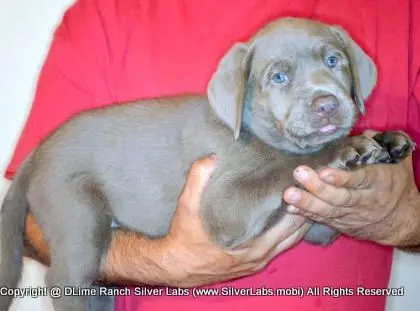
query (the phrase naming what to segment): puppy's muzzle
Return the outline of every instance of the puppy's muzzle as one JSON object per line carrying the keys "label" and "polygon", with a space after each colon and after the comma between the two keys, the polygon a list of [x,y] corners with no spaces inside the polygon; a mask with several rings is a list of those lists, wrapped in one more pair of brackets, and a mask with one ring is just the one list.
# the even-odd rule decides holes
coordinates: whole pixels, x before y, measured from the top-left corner
{"label": "puppy's muzzle", "polygon": [[328,96],[322,96],[314,98],[314,99],[311,106],[312,107],[312,111],[318,115],[323,118],[330,118],[334,116],[337,112],[339,106],[339,102],[337,98],[335,96],[331,95],[326,95]]}

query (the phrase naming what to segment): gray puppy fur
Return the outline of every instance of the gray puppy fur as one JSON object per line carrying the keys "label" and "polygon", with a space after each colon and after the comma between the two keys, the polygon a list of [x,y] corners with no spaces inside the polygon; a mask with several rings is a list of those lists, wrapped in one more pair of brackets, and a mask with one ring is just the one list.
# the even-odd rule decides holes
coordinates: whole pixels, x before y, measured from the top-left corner
{"label": "gray puppy fur", "polygon": [[[101,258],[108,248],[112,219],[129,230],[157,238],[166,236],[189,168],[195,160],[213,154],[218,156],[218,165],[203,195],[201,211],[203,223],[211,238],[222,247],[234,247],[257,236],[277,221],[281,221],[285,205],[282,199],[284,188],[296,183],[292,175],[293,169],[303,163],[318,169],[327,166],[347,169],[363,164],[396,161],[398,157],[390,158],[386,145],[364,136],[347,137],[359,114],[364,112],[364,101],[371,94],[376,82],[376,66],[369,56],[340,28],[305,19],[283,18],[267,25],[247,42],[235,44],[223,57],[209,83],[207,96],[191,95],[145,100],[84,112],[68,121],[39,145],[24,162],[17,174],[4,201],[1,213],[1,259],[0,282],[1,286],[16,287],[21,271],[25,213],[30,209],[38,220],[50,245],[52,263],[46,275],[47,286],[90,286],[97,275]],[[315,222],[304,239],[313,243],[326,245],[336,239],[337,231]],[[56,311],[85,311],[87,297],[63,297],[52,301]],[[397,131],[386,136],[406,152],[411,146],[410,139]],[[12,297],[1,296],[0,310],[8,310]]]}

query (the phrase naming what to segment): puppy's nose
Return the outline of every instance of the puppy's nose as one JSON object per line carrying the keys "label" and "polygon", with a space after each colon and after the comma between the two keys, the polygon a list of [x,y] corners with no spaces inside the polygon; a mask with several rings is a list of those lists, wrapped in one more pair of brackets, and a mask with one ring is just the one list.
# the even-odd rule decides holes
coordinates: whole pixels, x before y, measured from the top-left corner
{"label": "puppy's nose", "polygon": [[313,100],[312,107],[313,112],[314,112],[322,117],[331,117],[335,115],[336,114],[339,103],[336,97],[331,95],[326,96],[318,97]]}

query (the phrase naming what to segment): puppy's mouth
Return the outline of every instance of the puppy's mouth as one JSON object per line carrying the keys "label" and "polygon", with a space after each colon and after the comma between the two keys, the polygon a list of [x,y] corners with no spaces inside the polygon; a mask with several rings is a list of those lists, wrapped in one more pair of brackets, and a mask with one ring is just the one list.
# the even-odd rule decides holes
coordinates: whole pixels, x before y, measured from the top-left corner
{"label": "puppy's mouth", "polygon": [[334,133],[338,130],[338,126],[330,123],[326,125],[319,128],[318,131],[320,133],[325,135]]}
{"label": "puppy's mouth", "polygon": [[332,124],[328,124],[316,130],[309,134],[303,136],[299,135],[290,131],[286,131],[285,135],[291,143],[292,143],[296,146],[304,153],[318,150],[324,146],[324,145],[345,137],[348,133],[350,129],[346,127],[339,126]]}
{"label": "puppy's mouth", "polygon": [[312,139],[317,137],[323,139],[328,139],[328,136],[334,136],[341,132],[346,132],[349,127],[347,122],[327,119],[325,119],[320,122],[315,122],[311,128],[303,128],[305,129],[293,127],[286,128],[286,130],[290,136],[300,139]]}
{"label": "puppy's mouth", "polygon": [[286,130],[288,134],[292,137],[296,139],[314,139],[318,138],[323,141],[324,141],[328,140],[330,136],[333,136],[340,135],[340,133],[347,132],[349,128],[345,126],[341,126],[331,123],[328,124],[323,126],[315,129],[309,133],[298,133],[290,130]]}
{"label": "puppy's mouth", "polygon": [[290,112],[283,120],[275,118],[275,126],[270,133],[274,140],[280,141],[285,138],[291,144],[288,148],[298,153],[306,153],[318,150],[326,145],[335,141],[341,139],[349,134],[357,118],[357,114],[352,102],[348,101],[340,101],[340,108],[334,114],[320,115],[306,109],[296,109]]}
{"label": "puppy's mouth", "polygon": [[356,120],[356,115],[349,109],[344,109],[339,111],[333,116],[324,116],[320,117],[316,115],[312,114],[295,115],[285,127],[284,127],[290,136],[298,140],[306,140],[306,143],[321,144],[328,142],[330,140],[334,140],[345,135],[353,127]]}
{"label": "puppy's mouth", "polygon": [[351,125],[346,122],[332,122],[332,120],[318,125],[313,127],[311,131],[301,131],[294,129],[290,128],[286,128],[284,133],[290,142],[292,142],[302,150],[309,148],[310,149],[314,148],[321,147],[325,144],[334,141],[343,137],[347,135],[351,129]]}

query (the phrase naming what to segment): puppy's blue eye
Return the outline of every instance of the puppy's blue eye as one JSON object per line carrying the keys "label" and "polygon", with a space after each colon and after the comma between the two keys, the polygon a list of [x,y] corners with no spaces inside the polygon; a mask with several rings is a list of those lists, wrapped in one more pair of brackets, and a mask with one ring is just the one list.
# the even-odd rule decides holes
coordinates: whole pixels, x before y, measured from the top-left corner
{"label": "puppy's blue eye", "polygon": [[337,57],[335,56],[329,56],[327,59],[327,66],[331,68],[335,68],[338,65],[339,61]]}
{"label": "puppy's blue eye", "polygon": [[277,73],[272,76],[273,83],[274,82],[279,84],[283,84],[288,82],[288,78],[286,74],[281,72],[279,73]]}

